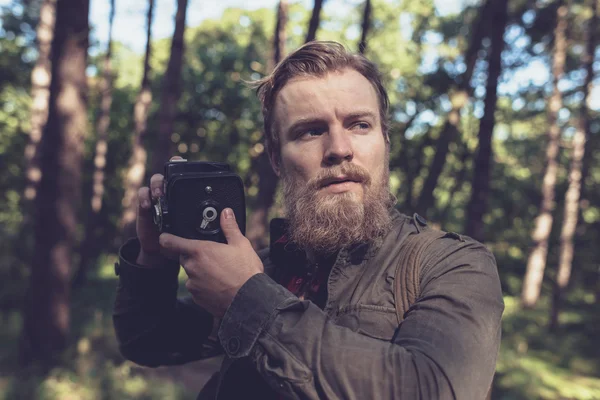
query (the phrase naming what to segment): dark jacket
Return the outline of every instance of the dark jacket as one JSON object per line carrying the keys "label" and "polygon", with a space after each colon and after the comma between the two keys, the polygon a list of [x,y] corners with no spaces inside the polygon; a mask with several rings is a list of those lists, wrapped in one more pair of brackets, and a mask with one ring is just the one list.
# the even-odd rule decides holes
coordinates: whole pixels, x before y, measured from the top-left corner
{"label": "dark jacket", "polygon": [[[424,222],[394,212],[393,227],[386,236],[370,244],[341,250],[329,274],[327,285],[327,300],[322,309],[310,301],[299,299],[274,280],[298,258],[294,252],[291,258],[270,251],[260,252],[266,273],[255,275],[241,287],[221,322],[218,337],[226,354],[219,380],[201,393],[201,398],[212,398],[218,385],[218,399],[255,398],[278,398],[275,393],[287,398],[318,399],[484,399],[491,382],[500,342],[501,318],[504,305],[494,257],[481,243],[456,234],[449,234],[433,243],[422,261],[420,278],[421,290],[419,298],[399,324],[395,311],[393,284],[399,245]],[[198,359],[202,356],[203,344],[212,326],[212,317],[189,299],[176,299],[178,265],[152,270],[132,265],[140,245],[133,240],[123,246],[120,256],[120,280],[115,307],[114,324],[123,355],[140,364],[150,366],[178,364]]]}

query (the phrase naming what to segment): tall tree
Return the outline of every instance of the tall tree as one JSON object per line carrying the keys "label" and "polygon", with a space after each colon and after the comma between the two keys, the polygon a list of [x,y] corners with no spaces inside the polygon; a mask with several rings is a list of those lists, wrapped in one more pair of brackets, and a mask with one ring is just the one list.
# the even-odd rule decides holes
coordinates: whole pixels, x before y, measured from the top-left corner
{"label": "tall tree", "polygon": [[497,98],[497,88],[502,69],[502,52],[504,48],[504,33],[508,16],[508,0],[497,0],[494,5],[490,37],[491,43],[488,53],[488,68],[484,106],[484,114],[480,121],[478,140],[478,148],[473,169],[472,188],[471,196],[467,209],[467,215],[465,233],[478,240],[483,241],[484,237],[484,226],[483,217],[487,208],[487,201],[490,189],[491,170],[493,158],[492,140],[495,123],[495,117]]}
{"label": "tall tree", "polygon": [[557,22],[554,33],[554,47],[552,71],[553,75],[553,93],[549,101],[547,115],[549,126],[546,153],[546,168],[542,184],[542,199],[538,216],[535,221],[535,227],[532,235],[533,245],[529,255],[521,296],[522,307],[529,308],[535,306],[540,295],[542,282],[547,259],[549,237],[552,229],[555,192],[555,187],[558,171],[558,159],[561,131],[558,120],[558,114],[563,104],[562,95],[558,87],[558,83],[564,74],[566,55],[567,41],[566,34],[568,22],[567,17],[569,7],[561,1],[557,11]]}
{"label": "tall tree", "polygon": [[27,363],[36,359],[51,367],[56,361],[55,355],[66,347],[70,315],[69,311],[71,259],[77,224],[77,210],[80,202],[81,170],[84,133],[87,127],[87,92],[86,72],[89,23],[88,22],[89,0],[61,0],[57,4],[52,56],[52,66],[53,72],[50,86],[49,115],[44,131],[39,163],[44,171],[36,198],[35,239],[35,251],[31,268],[30,283],[25,299],[24,322],[21,339],[21,361]]}
{"label": "tall tree", "polygon": [[74,285],[80,285],[85,282],[89,264],[94,258],[99,249],[96,234],[97,229],[100,223],[100,212],[102,205],[104,190],[105,173],[108,131],[111,119],[110,112],[113,98],[112,94],[113,88],[112,51],[112,36],[115,11],[115,0],[110,0],[109,24],[107,49],[103,62],[103,73],[99,84],[100,104],[100,111],[96,125],[96,131],[97,139],[95,148],[94,169],[91,206],[86,221],[85,237],[80,250],[80,262],[74,280]]}
{"label": "tall tree", "polygon": [[358,47],[360,53],[363,54],[365,53],[367,46],[367,36],[369,32],[371,22],[371,18],[372,8],[371,0],[366,0],[363,13],[362,28],[361,38]]}
{"label": "tall tree", "polygon": [[307,43],[316,39],[316,33],[320,24],[320,16],[323,3],[323,0],[315,0],[314,5],[309,23],[309,25],[305,41]]}
{"label": "tall tree", "polygon": [[471,28],[469,43],[465,53],[465,70],[459,77],[455,86],[449,93],[451,108],[437,140],[435,154],[430,166],[415,208],[421,214],[426,216],[428,211],[434,204],[434,191],[446,161],[450,143],[454,142],[459,133],[460,111],[467,103],[471,95],[472,89],[470,83],[482,40],[485,35],[490,18],[489,15],[495,0],[486,0]]}
{"label": "tall tree", "polygon": [[171,137],[173,130],[178,101],[181,94],[181,73],[185,48],[184,37],[186,16],[188,0],[178,0],[176,13],[174,34],[172,39],[170,56],[164,78],[162,84],[162,89],[159,114],[158,131],[158,136],[155,149],[153,153],[152,172],[157,173],[162,172],[164,163],[169,159],[172,154],[172,147]]}
{"label": "tall tree", "polygon": [[134,107],[134,122],[135,126],[131,142],[131,154],[126,172],[124,181],[125,191],[124,197],[122,203],[123,209],[120,221],[120,228],[124,237],[135,236],[135,224],[137,205],[137,195],[138,191],[142,185],[146,170],[147,154],[143,141],[147,131],[147,122],[149,110],[152,100],[152,93],[150,85],[150,75],[151,71],[150,60],[152,54],[151,31],[153,18],[154,0],[148,0],[148,5],[146,29],[146,46],[143,64],[143,75],[138,95]]}
{"label": "tall tree", "polygon": [[[257,204],[249,220],[247,236],[255,249],[259,249],[265,247],[267,243],[268,212],[274,201],[278,180],[270,164],[267,151],[262,151],[255,160],[255,168],[259,177],[257,199]],[[281,0],[278,4],[276,26],[274,34],[273,45],[272,69],[279,63],[285,54],[286,28],[288,17],[288,5],[286,0]]]}
{"label": "tall tree", "polygon": [[586,31],[586,47],[581,56],[581,62],[586,72],[586,77],[583,87],[583,97],[578,124],[573,139],[573,146],[569,177],[569,183],[565,198],[564,212],[560,240],[559,264],[554,289],[550,320],[550,329],[556,328],[564,294],[570,279],[574,252],[574,236],[578,221],[580,196],[582,184],[582,167],[584,155],[586,151],[586,142],[590,134],[590,119],[589,105],[591,88],[594,76],[593,64],[596,45],[596,37],[598,25],[597,0],[589,0],[592,12]]}
{"label": "tall tree", "polygon": [[25,149],[26,181],[25,198],[31,201],[35,198],[37,188],[42,174],[39,163],[39,145],[42,138],[43,129],[47,121],[51,74],[51,63],[50,59],[56,14],[56,0],[43,0],[41,4],[39,21],[36,30],[38,57],[31,75],[31,91],[32,103],[29,141]]}

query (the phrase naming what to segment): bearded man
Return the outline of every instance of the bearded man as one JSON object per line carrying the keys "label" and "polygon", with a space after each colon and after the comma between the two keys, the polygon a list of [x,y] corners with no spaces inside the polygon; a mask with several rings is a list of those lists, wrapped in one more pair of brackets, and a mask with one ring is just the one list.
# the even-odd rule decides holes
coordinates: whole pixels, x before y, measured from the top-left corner
{"label": "bearded man", "polygon": [[[266,146],[273,168],[282,181],[287,220],[282,224],[272,224],[271,247],[257,254],[238,228],[232,210],[223,210],[219,219],[228,244],[184,239],[167,233],[159,235],[150,219],[150,199],[162,195],[163,176],[153,175],[149,187],[139,191],[138,236],[121,247],[118,269],[120,278],[113,320],[123,356],[147,366],[180,364],[202,358],[204,344],[215,320],[220,321],[218,339],[226,355],[221,369],[200,392],[200,399],[276,399],[285,398],[336,399],[483,399],[491,383],[500,341],[500,324],[503,302],[495,260],[482,244],[456,234],[442,234],[429,245],[418,266],[418,298],[403,315],[396,315],[395,278],[402,244],[425,228],[426,222],[419,216],[408,217],[395,210],[388,184],[389,139],[387,125],[388,98],[375,65],[361,55],[351,54],[334,42],[310,42],[289,55],[269,75],[257,83],[264,118]],[[176,299],[178,266],[182,265],[189,278],[186,285],[192,297]]]}

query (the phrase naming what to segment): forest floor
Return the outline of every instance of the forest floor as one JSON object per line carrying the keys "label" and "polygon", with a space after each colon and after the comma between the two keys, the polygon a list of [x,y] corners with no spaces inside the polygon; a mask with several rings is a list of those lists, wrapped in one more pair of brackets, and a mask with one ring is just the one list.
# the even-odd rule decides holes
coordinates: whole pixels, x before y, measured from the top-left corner
{"label": "forest floor", "polygon": [[[0,400],[17,399],[77,400],[100,399],[194,399],[206,381],[219,368],[221,357],[216,357],[177,367],[143,368],[123,359],[118,350],[112,326],[111,312],[117,283],[110,268],[106,267],[82,289],[73,293],[72,309],[73,343],[65,357],[64,366],[42,376],[31,370],[23,371],[16,368],[17,362],[18,335],[21,327],[20,311],[5,311],[0,313]],[[547,330],[548,302],[543,299],[535,310],[521,311],[517,298],[506,296],[506,307],[503,319],[503,339],[497,367],[492,398],[497,400],[562,399],[600,399],[600,315],[593,312],[595,306],[589,298],[578,299],[577,307],[569,308],[562,314],[560,328],[552,332]]]}

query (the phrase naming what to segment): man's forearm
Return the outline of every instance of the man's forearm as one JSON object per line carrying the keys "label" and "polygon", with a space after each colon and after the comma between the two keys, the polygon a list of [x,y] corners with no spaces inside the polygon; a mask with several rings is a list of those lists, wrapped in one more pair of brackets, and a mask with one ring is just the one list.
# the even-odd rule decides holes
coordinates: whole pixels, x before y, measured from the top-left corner
{"label": "man's forearm", "polygon": [[178,282],[177,278],[179,267],[176,262],[160,266],[156,264],[149,268],[130,261],[142,262],[147,260],[140,259],[138,243],[134,240],[127,243],[121,248],[119,264],[115,267],[119,278],[119,284],[114,308],[113,321],[121,352],[126,358],[143,365],[152,366],[178,364],[201,358],[203,348],[202,346],[212,327],[212,316],[187,299],[177,299]]}

